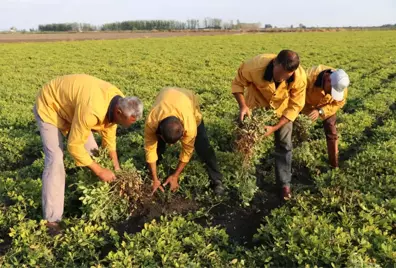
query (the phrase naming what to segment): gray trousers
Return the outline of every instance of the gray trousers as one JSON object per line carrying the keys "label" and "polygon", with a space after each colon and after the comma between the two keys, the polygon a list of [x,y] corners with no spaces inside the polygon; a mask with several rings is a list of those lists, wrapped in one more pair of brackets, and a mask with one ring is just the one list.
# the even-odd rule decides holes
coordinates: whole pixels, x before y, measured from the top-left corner
{"label": "gray trousers", "polygon": [[[66,176],[63,159],[63,152],[64,148],[63,143],[64,138],[60,130],[55,126],[51,124],[43,122],[37,112],[36,107],[32,108],[40,132],[45,156],[45,164],[42,176],[42,202],[43,218],[50,222],[59,222],[62,218],[64,207],[64,201],[65,179]],[[93,151],[98,149],[98,146],[91,131],[91,133],[85,145],[85,149],[92,154]]]}
{"label": "gray trousers", "polygon": [[282,127],[277,131],[275,133],[275,172],[277,184],[281,186],[290,186],[291,179],[292,175],[291,171],[292,167],[292,136],[293,122],[289,122]]}

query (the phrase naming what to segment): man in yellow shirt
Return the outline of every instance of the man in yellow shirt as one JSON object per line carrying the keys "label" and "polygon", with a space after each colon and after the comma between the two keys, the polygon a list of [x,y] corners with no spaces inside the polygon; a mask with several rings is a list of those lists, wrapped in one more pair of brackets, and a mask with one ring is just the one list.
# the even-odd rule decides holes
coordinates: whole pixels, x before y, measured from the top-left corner
{"label": "man in yellow shirt", "polygon": [[159,187],[161,191],[164,191],[157,174],[157,161],[161,159],[167,144],[173,144],[180,140],[182,145],[182,150],[180,154],[179,163],[174,173],[170,175],[163,185],[170,184],[171,191],[175,191],[179,188],[178,179],[185,166],[189,162],[195,148],[200,159],[205,163],[211,183],[212,188],[216,194],[222,194],[224,191],[221,180],[222,176],[219,170],[215,153],[209,142],[199,106],[198,99],[192,91],[178,88],[164,88],[159,93],[145,123],[145,146],[146,158],[153,180],[153,195]]}
{"label": "man in yellow shirt", "polygon": [[125,97],[119,89],[106,81],[84,74],[62,76],[52,80],[41,89],[37,97],[35,106],[33,110],[41,135],[45,157],[45,165],[42,178],[42,195],[43,217],[49,222],[48,227],[58,228],[58,223],[62,218],[64,203],[65,174],[63,158],[63,135],[68,136],[67,149],[73,157],[77,166],[87,166],[102,180],[108,182],[115,179],[114,173],[110,170],[102,167],[91,159],[92,153],[98,148],[91,130],[99,132],[102,137],[102,147],[107,147],[116,171],[120,169],[116,149],[116,133],[117,125],[127,127],[142,117],[143,105],[137,97]]}
{"label": "man in yellow shirt", "polygon": [[347,96],[347,88],[350,82],[349,78],[345,71],[341,69],[336,70],[336,69],[324,65],[320,65],[311,68],[307,71],[308,81],[306,96],[306,103],[302,112],[310,117],[314,121],[320,117],[323,121],[323,125],[327,143],[328,154],[330,165],[334,168],[338,168],[338,138],[336,126],[336,112],[345,105]]}
{"label": "man in yellow shirt", "polygon": [[[250,109],[259,108],[274,109],[280,120],[275,126],[266,126],[266,132],[265,137],[275,133],[275,171],[277,183],[282,186],[282,198],[287,199],[291,197],[290,185],[292,174],[291,175],[292,152],[292,124],[304,106],[307,81],[306,75],[304,70],[300,65],[299,57],[297,53],[289,50],[282,50],[278,55],[270,54],[262,54],[242,63],[238,70],[235,78],[232,83],[232,92],[239,105],[240,112],[238,117],[241,121],[250,113]],[[247,92],[245,96],[245,88]]]}

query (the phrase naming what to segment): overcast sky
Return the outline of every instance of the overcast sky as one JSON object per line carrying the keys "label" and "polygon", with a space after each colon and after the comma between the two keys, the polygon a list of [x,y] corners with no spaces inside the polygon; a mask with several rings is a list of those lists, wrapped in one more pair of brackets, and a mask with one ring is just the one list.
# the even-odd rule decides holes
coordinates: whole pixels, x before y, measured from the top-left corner
{"label": "overcast sky", "polygon": [[302,23],[308,26],[364,26],[381,25],[389,23],[396,24],[396,0],[332,0],[328,1],[312,0],[238,0],[151,0],[140,1],[130,0],[0,0],[0,30],[5,30],[13,26],[22,29],[37,28],[39,24],[67,22],[84,22],[98,25],[109,22],[142,19],[166,19],[185,20],[189,18],[203,19],[205,17],[214,17],[226,20],[239,20],[243,22],[260,22],[264,25],[268,23],[279,27]]}

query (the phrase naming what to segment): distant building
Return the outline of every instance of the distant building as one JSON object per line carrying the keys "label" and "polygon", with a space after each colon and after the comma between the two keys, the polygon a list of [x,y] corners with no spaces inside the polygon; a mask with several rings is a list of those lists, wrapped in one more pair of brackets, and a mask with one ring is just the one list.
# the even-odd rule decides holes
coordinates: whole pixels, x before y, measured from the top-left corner
{"label": "distant building", "polygon": [[239,25],[238,25],[240,29],[245,30],[259,30],[260,28],[260,23],[239,23]]}

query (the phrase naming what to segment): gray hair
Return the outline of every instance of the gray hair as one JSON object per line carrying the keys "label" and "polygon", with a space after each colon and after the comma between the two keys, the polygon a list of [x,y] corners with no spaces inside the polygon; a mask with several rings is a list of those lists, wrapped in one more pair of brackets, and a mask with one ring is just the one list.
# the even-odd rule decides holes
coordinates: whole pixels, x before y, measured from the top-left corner
{"label": "gray hair", "polygon": [[143,104],[141,100],[138,98],[133,96],[131,97],[120,98],[117,103],[119,108],[122,112],[125,115],[129,117],[132,116],[136,118],[137,121],[141,118],[142,118],[143,112]]}

